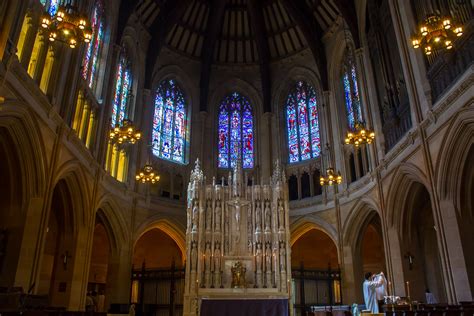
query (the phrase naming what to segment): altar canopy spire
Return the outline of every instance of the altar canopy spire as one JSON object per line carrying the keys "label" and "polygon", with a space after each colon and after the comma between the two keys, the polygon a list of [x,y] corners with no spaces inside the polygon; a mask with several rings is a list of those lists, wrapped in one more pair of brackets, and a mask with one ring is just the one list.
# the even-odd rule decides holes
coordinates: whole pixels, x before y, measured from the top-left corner
{"label": "altar canopy spire", "polygon": [[275,162],[273,175],[269,185],[257,185],[253,183],[247,183],[247,179],[243,172],[242,163],[239,159],[230,173],[227,184],[223,181],[219,184],[214,181],[207,184],[198,159],[191,174],[188,189],[187,220],[188,220],[186,233],[187,249],[186,278],[184,304],[184,315],[199,315],[199,307],[202,299],[218,299],[222,298],[239,299],[245,298],[282,299],[287,300],[290,296],[290,285],[291,267],[289,237],[288,191],[284,172],[279,161]]}

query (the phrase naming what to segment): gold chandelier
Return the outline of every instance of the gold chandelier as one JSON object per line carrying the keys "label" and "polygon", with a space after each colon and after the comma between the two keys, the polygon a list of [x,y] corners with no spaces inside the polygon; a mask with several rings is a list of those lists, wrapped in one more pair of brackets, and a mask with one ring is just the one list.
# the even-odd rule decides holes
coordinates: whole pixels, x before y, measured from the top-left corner
{"label": "gold chandelier", "polygon": [[117,142],[120,144],[124,143],[128,143],[135,144],[141,137],[141,132],[133,125],[132,120],[124,119],[121,125],[117,123],[114,128],[110,131],[109,138],[112,142]]}
{"label": "gold chandelier", "polygon": [[320,178],[320,182],[321,186],[328,185],[330,186],[343,183],[342,182],[342,177],[340,173],[340,172],[335,173],[333,168],[332,167],[328,167],[326,171],[326,176],[321,175]]}
{"label": "gold chandelier", "polygon": [[92,38],[92,33],[89,21],[84,17],[78,13],[74,7],[69,4],[68,5],[59,7],[56,13],[52,17],[47,11],[42,15],[41,26],[45,31],[50,42],[59,41],[68,44],[70,48],[74,48],[82,42],[89,43]]}
{"label": "gold chandelier", "polygon": [[150,183],[154,184],[160,180],[160,175],[156,174],[152,166],[152,165],[147,163],[137,174],[135,178],[142,183]]}
{"label": "gold chandelier", "polygon": [[412,40],[412,44],[415,49],[421,47],[423,48],[426,55],[430,55],[434,49],[438,49],[444,47],[449,51],[453,46],[453,42],[456,37],[462,36],[463,32],[462,26],[453,25],[450,17],[446,17],[442,18],[438,15],[433,15],[428,16],[420,25],[419,28],[420,32],[415,35]]}
{"label": "gold chandelier", "polygon": [[357,147],[363,144],[371,144],[375,138],[375,132],[369,129],[365,128],[364,124],[360,123],[356,123],[354,131],[349,131],[346,136],[345,140],[345,144],[352,144],[356,147]]}

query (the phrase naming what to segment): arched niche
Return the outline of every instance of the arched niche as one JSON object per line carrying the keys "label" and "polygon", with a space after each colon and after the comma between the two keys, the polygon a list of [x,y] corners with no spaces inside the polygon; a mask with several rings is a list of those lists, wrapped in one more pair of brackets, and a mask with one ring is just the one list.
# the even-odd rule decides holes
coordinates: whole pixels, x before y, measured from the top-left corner
{"label": "arched niche", "polygon": [[133,260],[132,262],[134,269],[139,269],[144,265],[146,269],[169,268],[174,264],[176,266],[181,266],[183,262],[181,250],[175,241],[164,231],[158,228],[152,228],[141,235],[135,244],[133,255]]}
{"label": "arched niche", "polygon": [[338,268],[338,257],[336,245],[329,235],[323,231],[315,228],[309,230],[299,237],[291,246],[291,258],[292,268],[299,269],[302,265],[304,268],[315,269],[328,269],[329,266],[333,269]]}
{"label": "arched niche", "polygon": [[405,280],[409,282],[411,299],[418,301],[425,301],[425,290],[428,289],[433,293],[438,302],[446,302],[446,294],[444,288],[437,236],[437,228],[435,225],[430,194],[424,185],[418,182],[414,182],[406,188],[406,196],[402,205],[403,210],[400,229],[402,263]]}

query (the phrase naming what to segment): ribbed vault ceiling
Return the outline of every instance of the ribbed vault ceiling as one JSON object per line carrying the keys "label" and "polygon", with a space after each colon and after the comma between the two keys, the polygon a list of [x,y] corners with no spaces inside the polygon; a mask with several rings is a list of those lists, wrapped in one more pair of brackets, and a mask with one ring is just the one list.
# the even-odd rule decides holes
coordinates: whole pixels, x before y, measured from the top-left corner
{"label": "ribbed vault ceiling", "polygon": [[[166,46],[173,50],[202,62],[201,73],[201,85],[208,85],[211,64],[259,64],[265,98],[266,90],[270,88],[269,63],[290,56],[303,50],[309,48],[319,69],[323,85],[327,86],[326,61],[325,51],[321,39],[327,29],[334,24],[338,16],[342,15],[353,32],[354,41],[358,47],[357,25],[353,0],[142,0],[138,2],[131,0],[121,0],[119,17],[119,39],[129,18],[134,12],[137,19],[145,26],[151,37],[147,59],[147,76],[145,85],[149,85],[156,60],[162,48]],[[202,91],[207,87],[201,87],[201,103],[206,102],[208,92]],[[264,100],[264,107],[269,106],[269,100]]]}

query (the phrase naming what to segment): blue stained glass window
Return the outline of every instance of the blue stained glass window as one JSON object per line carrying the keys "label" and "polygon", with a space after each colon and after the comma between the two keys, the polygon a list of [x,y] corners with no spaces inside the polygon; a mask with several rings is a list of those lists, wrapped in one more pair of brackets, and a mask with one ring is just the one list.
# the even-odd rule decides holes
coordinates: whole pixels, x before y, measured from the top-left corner
{"label": "blue stained glass window", "polygon": [[116,83],[115,87],[114,100],[112,110],[111,125],[114,126],[122,123],[123,119],[127,118],[128,104],[130,96],[131,84],[132,77],[131,79],[130,67],[128,59],[126,56],[125,52],[121,52],[120,61],[118,67],[116,75]]}
{"label": "blue stained glass window", "polygon": [[348,53],[344,64],[342,80],[344,91],[344,95],[346,106],[346,111],[348,127],[352,130],[355,129],[355,125],[363,121],[357,78],[356,69],[352,56],[352,54]]}
{"label": "blue stained glass window", "polygon": [[103,17],[104,10],[102,0],[99,0],[95,2],[94,10],[91,19],[92,37],[90,42],[88,43],[82,65],[82,73],[83,77],[87,82],[89,87],[92,88],[95,84],[97,80],[99,59],[100,59],[100,53],[104,40],[104,21]]}
{"label": "blue stained glass window", "polygon": [[182,92],[174,80],[166,80],[161,82],[157,90],[155,101],[152,136],[153,146],[153,153],[158,157],[182,163],[185,163],[186,129],[187,125],[186,116],[186,106],[184,97]]}
{"label": "blue stained glass window", "polygon": [[286,107],[287,129],[288,139],[289,161],[291,163],[302,161],[320,156],[320,142],[319,125],[316,94],[312,86],[300,80],[291,90],[287,98]]}
{"label": "blue stained glass window", "polygon": [[44,4],[42,0],[42,2],[44,6],[47,6],[47,10],[50,15],[53,16],[57,13],[59,6],[59,4],[60,0],[50,0],[48,1],[44,1]]}
{"label": "blue stained glass window", "polygon": [[218,168],[231,168],[235,166],[237,160],[241,159],[243,168],[254,168],[254,142],[253,119],[252,109],[250,103],[247,98],[236,92],[224,98],[220,105],[218,119]]}

